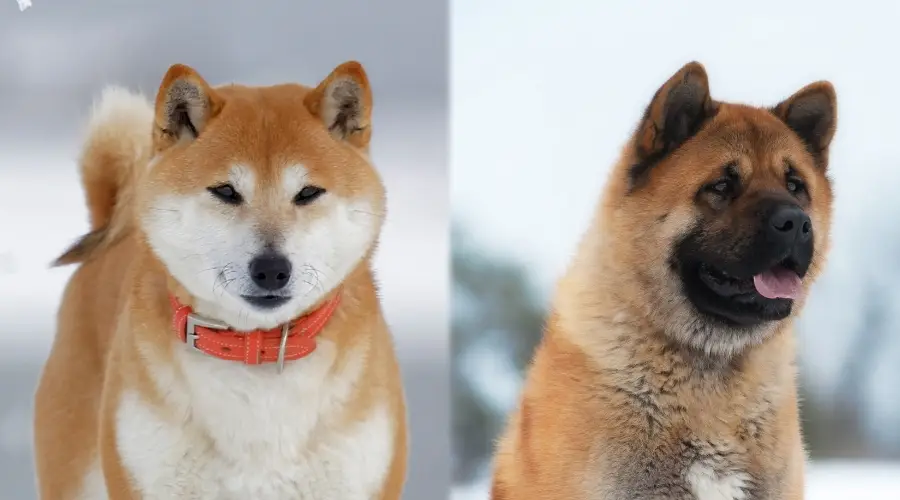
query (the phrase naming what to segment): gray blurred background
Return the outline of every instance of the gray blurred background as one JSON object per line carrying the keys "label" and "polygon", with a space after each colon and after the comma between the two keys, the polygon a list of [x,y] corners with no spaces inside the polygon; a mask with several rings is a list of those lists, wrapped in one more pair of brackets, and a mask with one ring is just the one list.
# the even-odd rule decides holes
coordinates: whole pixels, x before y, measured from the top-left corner
{"label": "gray blurred background", "polygon": [[816,284],[797,329],[803,425],[811,459],[806,485],[808,499],[900,499],[900,196],[900,167],[896,48],[900,46],[900,3],[883,1],[824,2],[815,0],[734,2],[712,0],[619,2],[588,0],[454,0],[451,10],[451,57],[452,121],[451,202],[453,213],[452,366],[455,499],[485,500],[492,444],[517,400],[523,371],[538,340],[554,281],[561,275],[590,217],[610,168],[657,88],[685,63],[695,59],[707,66],[713,98],[771,106],[813,80],[830,79],[838,91],[838,129],[830,159],[836,197],[832,252],[824,274]]}
{"label": "gray blurred background", "polygon": [[48,269],[49,261],[88,226],[75,163],[81,128],[92,100],[105,83],[124,84],[153,95],[168,66],[177,62],[193,66],[211,83],[271,84],[288,81],[314,85],[344,60],[358,59],[368,71],[375,94],[372,153],[388,188],[389,216],[376,262],[388,322],[393,329],[405,379],[412,430],[409,477],[404,499],[445,498],[450,482],[447,340],[448,251],[447,148],[447,7],[444,0],[312,1],[227,2],[199,1],[34,0],[32,8],[20,13],[15,0],[0,1],[0,395],[0,499],[35,499],[31,449],[31,398],[39,371],[52,339],[54,319],[61,291],[72,269]]}

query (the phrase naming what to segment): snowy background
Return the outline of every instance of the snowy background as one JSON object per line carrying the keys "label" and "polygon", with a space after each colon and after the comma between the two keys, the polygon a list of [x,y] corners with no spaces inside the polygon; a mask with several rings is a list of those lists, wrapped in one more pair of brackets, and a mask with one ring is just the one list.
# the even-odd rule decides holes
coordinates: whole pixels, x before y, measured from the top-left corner
{"label": "snowy background", "polygon": [[454,223],[452,312],[454,485],[457,498],[483,499],[491,445],[518,393],[521,373],[538,338],[550,288],[562,271],[588,221],[609,169],[656,89],[683,64],[695,59],[706,65],[714,98],[771,106],[813,80],[828,79],[837,87],[839,108],[838,132],[832,150],[831,170],[837,196],[833,248],[827,271],[815,288],[799,327],[803,422],[812,460],[808,481],[808,498],[900,498],[900,217],[897,97],[900,4],[893,2],[819,2],[811,1],[734,3],[710,0],[622,2],[562,0],[457,0],[451,7],[451,203]]}
{"label": "snowy background", "polygon": [[272,84],[290,80],[314,85],[339,63],[352,58],[361,61],[369,72],[375,95],[373,157],[387,184],[390,214],[376,261],[387,318],[395,334],[406,386],[412,430],[409,478],[404,499],[444,498],[450,484],[447,321],[448,280],[447,119],[447,15],[444,1],[403,0],[306,2],[268,1],[263,11],[250,2],[233,2],[224,10],[219,2],[166,0],[119,2],[113,0],[39,1],[23,13],[12,0],[0,2],[0,308],[0,478],[0,499],[35,499],[31,447],[31,399],[41,365],[49,349],[61,290],[73,269],[48,269],[50,261],[88,227],[75,161],[81,128],[93,97],[105,83],[121,83],[153,94],[168,66],[176,61],[194,66],[210,83]]}

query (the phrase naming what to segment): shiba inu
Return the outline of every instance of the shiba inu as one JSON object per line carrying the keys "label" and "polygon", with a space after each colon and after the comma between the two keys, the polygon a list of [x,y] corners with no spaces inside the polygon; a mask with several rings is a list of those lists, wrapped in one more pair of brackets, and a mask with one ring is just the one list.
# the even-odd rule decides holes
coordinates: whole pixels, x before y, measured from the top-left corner
{"label": "shiba inu", "polygon": [[369,158],[372,96],[367,76],[358,62],[342,63],[315,88],[292,84],[258,87],[231,85],[212,87],[192,68],[174,64],[163,78],[155,102],[115,86],[105,90],[93,110],[81,160],[91,230],[62,255],[56,264],[81,263],[67,285],[58,316],[58,330],[36,394],[34,442],[41,499],[399,499],[405,478],[407,446],[406,413],[398,365],[377,295],[370,263],[385,215],[385,189]]}
{"label": "shiba inu", "polygon": [[517,411],[512,416],[494,459],[493,500],[547,499],[585,500],[692,499],[701,500],[802,499],[804,452],[799,423],[792,325],[816,276],[820,275],[829,245],[832,193],[827,173],[829,148],[836,128],[836,94],[830,82],[811,83],[771,109],[713,101],[704,66],[694,62],[683,67],[656,92],[612,173],[594,218],[556,292],[543,339],[533,359]]}

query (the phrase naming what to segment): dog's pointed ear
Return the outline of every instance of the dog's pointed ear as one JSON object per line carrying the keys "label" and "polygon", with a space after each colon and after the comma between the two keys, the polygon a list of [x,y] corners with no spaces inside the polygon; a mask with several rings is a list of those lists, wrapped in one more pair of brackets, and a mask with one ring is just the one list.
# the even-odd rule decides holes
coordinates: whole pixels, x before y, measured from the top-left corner
{"label": "dog's pointed ear", "polygon": [[684,66],[659,88],[647,108],[635,134],[634,149],[636,160],[630,171],[632,185],[636,185],[659,160],[676,149],[699,131],[702,125],[715,114],[715,104],[711,99],[707,74],[703,66],[697,62],[690,62]]}
{"label": "dog's pointed ear", "polygon": [[221,111],[223,101],[206,81],[191,67],[180,64],[175,64],[169,68],[160,85],[155,104],[154,144],[157,152],[181,141],[193,140],[199,136],[212,118]]}
{"label": "dog's pointed ear", "polygon": [[363,149],[367,148],[371,137],[372,94],[368,78],[361,64],[354,61],[348,61],[335,68],[330,75],[305,97],[304,103],[310,113],[319,118],[335,138],[346,141],[356,147]]}
{"label": "dog's pointed ear", "polygon": [[826,81],[818,81],[804,87],[773,108],[772,112],[791,128],[805,144],[819,166],[823,169],[827,167],[827,157],[828,149],[835,133],[837,113],[836,93],[832,84]]}

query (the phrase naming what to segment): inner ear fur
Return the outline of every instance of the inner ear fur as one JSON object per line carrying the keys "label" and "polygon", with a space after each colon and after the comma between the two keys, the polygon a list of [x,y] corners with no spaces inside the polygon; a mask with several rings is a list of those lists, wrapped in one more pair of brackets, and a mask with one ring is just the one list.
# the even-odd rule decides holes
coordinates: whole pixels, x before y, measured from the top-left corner
{"label": "inner ear fur", "polygon": [[304,103],[310,113],[322,120],[325,126],[336,139],[345,141],[359,148],[367,148],[371,137],[372,94],[368,78],[361,64],[355,61],[348,61],[335,68],[322,82],[305,97]]}
{"label": "inner ear fur", "polygon": [[704,68],[699,62],[690,62],[684,66],[659,88],[645,111],[634,136],[634,149],[635,161],[629,170],[630,183],[632,188],[640,184],[646,177],[651,169],[663,158],[679,147],[698,132],[706,121],[715,115],[716,107],[710,96],[708,77]]}
{"label": "inner ear fur", "polygon": [[821,169],[827,168],[828,158],[828,150],[836,130],[837,109],[835,89],[831,83],[826,81],[818,81],[804,87],[774,107],[771,111],[799,136]]}
{"label": "inner ear fur", "polygon": [[164,149],[178,142],[196,139],[203,131],[211,119],[220,112],[223,102],[209,84],[191,67],[181,64],[175,64],[168,69],[160,85],[155,102],[155,127],[154,136],[157,150]]}

